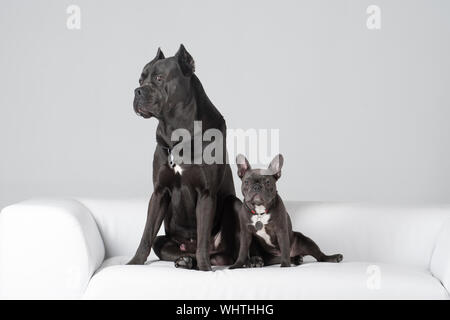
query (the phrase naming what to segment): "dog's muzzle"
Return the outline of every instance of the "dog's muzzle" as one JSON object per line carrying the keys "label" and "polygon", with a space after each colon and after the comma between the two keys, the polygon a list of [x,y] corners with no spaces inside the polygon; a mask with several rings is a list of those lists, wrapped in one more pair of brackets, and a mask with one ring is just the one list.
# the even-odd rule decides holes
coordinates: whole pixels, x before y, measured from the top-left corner
{"label": "dog's muzzle", "polygon": [[140,87],[135,89],[135,94],[133,106],[134,110],[136,114],[143,117],[144,118],[149,118],[153,116],[154,115],[143,107],[143,105],[149,102],[145,101],[147,100],[146,96],[148,96],[148,92],[145,90],[149,90],[144,87]]}

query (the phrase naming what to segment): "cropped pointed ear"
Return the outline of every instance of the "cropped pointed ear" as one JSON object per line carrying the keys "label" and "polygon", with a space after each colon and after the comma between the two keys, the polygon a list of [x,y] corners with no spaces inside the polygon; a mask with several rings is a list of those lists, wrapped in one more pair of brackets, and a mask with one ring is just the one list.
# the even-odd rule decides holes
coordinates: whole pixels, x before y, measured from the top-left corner
{"label": "cropped pointed ear", "polygon": [[284,160],[282,155],[280,154],[276,155],[269,165],[268,169],[273,176],[278,180],[281,176],[281,171],[283,164]]}
{"label": "cropped pointed ear", "polygon": [[165,57],[161,49],[159,47],[156,55],[146,66],[146,67],[153,64],[155,62],[162,59],[165,59]]}
{"label": "cropped pointed ear", "polygon": [[148,68],[152,65],[157,61],[163,59],[165,59],[165,57],[161,49],[159,47],[156,55],[150,62],[145,65],[141,74],[141,76],[139,80],[140,85],[144,79],[148,76]]}
{"label": "cropped pointed ear", "polygon": [[165,59],[165,57],[161,49],[160,48],[159,46],[157,53],[157,54],[154,60],[156,61],[157,60]]}
{"label": "cropped pointed ear", "polygon": [[183,44],[181,44],[179,49],[175,56],[182,71],[185,76],[191,76],[195,71],[195,63],[191,55],[188,53]]}
{"label": "cropped pointed ear", "polygon": [[242,178],[249,169],[251,169],[250,165],[248,161],[244,155],[240,154],[236,157],[236,161],[238,169],[238,175],[242,180]]}

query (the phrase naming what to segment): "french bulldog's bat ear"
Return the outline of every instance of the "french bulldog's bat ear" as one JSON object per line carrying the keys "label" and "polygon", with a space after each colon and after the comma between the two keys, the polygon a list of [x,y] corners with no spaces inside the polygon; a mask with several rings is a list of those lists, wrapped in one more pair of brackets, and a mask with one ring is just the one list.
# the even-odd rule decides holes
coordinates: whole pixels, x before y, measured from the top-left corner
{"label": "french bulldog's bat ear", "polygon": [[242,180],[242,178],[245,174],[245,172],[252,168],[250,166],[250,165],[248,161],[244,155],[240,154],[236,157],[236,162],[238,169],[238,175]]}
{"label": "french bulldog's bat ear", "polygon": [[188,53],[183,44],[181,44],[179,49],[175,56],[177,59],[180,67],[182,71],[185,76],[191,76],[195,71],[195,64],[194,60],[190,54]]}
{"label": "french bulldog's bat ear", "polygon": [[281,171],[283,164],[284,160],[282,155],[281,154],[277,154],[271,162],[268,168],[271,173],[277,180],[281,177]]}

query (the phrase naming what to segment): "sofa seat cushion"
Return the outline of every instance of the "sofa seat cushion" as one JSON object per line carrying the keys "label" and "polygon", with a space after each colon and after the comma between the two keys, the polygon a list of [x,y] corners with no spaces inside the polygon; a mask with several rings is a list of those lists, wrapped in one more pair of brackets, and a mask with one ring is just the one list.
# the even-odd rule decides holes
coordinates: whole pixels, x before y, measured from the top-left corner
{"label": "sofa seat cushion", "polygon": [[360,262],[325,263],[307,262],[300,266],[288,268],[281,268],[277,265],[256,269],[243,269],[231,270],[221,267],[213,267],[214,272],[206,272],[178,269],[174,267],[172,262],[152,260],[141,266],[132,266],[124,265],[130,257],[114,257],[107,260],[91,279],[84,297],[86,299],[250,299],[442,299],[448,299],[449,295],[441,283],[426,270],[395,265]]}

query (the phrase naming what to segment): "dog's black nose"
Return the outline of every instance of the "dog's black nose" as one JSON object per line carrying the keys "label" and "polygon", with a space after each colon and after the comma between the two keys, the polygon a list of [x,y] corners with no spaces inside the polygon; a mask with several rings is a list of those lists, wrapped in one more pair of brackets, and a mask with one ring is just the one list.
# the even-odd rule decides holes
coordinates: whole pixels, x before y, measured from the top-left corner
{"label": "dog's black nose", "polygon": [[136,96],[140,96],[142,93],[141,88],[136,88],[135,90],[135,94]]}
{"label": "dog's black nose", "polygon": [[252,186],[252,190],[255,192],[260,192],[262,189],[262,185],[258,183],[256,183]]}

